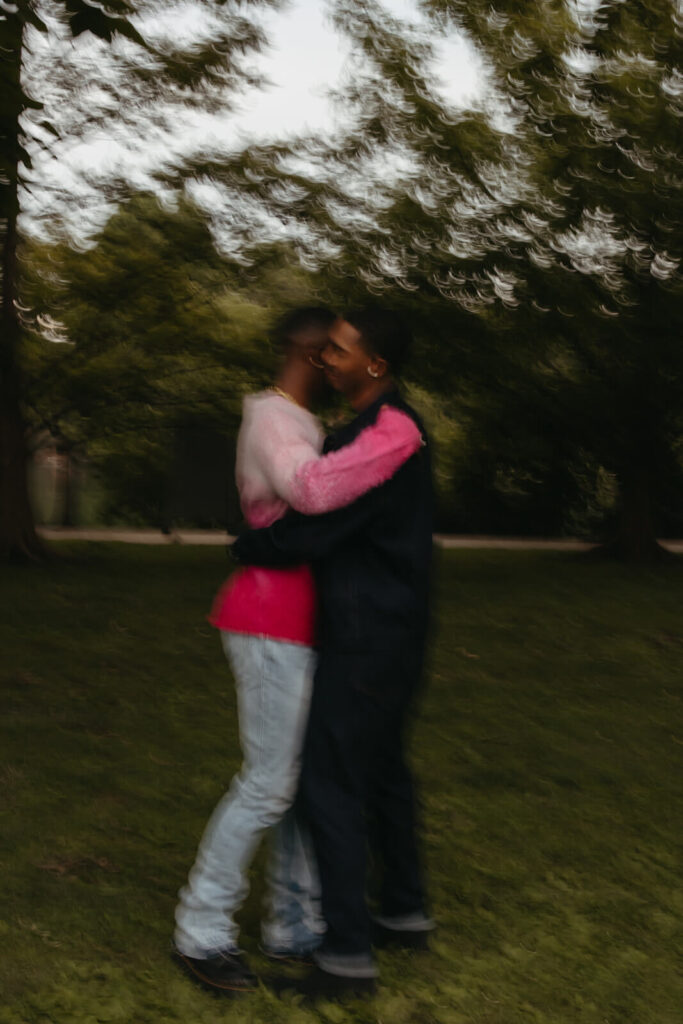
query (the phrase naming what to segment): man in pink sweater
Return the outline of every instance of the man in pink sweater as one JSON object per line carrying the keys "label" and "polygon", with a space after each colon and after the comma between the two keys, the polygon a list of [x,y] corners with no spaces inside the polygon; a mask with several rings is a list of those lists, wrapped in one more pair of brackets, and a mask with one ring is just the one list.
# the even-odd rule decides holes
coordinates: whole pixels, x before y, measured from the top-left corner
{"label": "man in pink sweater", "polygon": [[[181,890],[176,911],[175,947],[178,962],[196,982],[217,992],[249,991],[257,984],[237,944],[238,931],[234,918],[248,891],[247,870],[264,830],[277,825],[268,875],[268,913],[262,928],[263,950],[274,959],[303,958],[320,944],[324,928],[317,904],[317,877],[307,841],[290,810],[296,791],[315,664],[316,598],[313,576],[308,564],[279,568],[250,566],[239,570],[217,594],[210,620],[218,629],[235,678],[244,763],[208,823],[186,886]],[[375,422],[344,448],[321,457],[323,437],[319,422],[309,409],[324,383],[318,355],[326,344],[334,316],[324,309],[303,309],[291,314],[280,328],[286,356],[275,387],[245,399],[243,420],[238,439],[236,475],[244,515],[251,527],[269,527],[291,507],[305,514],[318,514],[347,506],[371,489],[387,481],[421,445],[421,433],[411,418],[392,405],[382,409]]]}

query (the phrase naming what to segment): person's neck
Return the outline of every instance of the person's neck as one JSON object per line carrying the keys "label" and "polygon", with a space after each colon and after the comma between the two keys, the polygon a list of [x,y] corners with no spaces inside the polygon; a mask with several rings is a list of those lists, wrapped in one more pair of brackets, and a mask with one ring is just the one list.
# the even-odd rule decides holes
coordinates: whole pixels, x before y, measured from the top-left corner
{"label": "person's neck", "polygon": [[275,382],[275,386],[282,391],[295,402],[305,408],[310,410],[313,400],[313,389],[310,382],[303,377],[299,370],[293,367],[284,366],[278,375]]}
{"label": "person's neck", "polygon": [[360,393],[353,397],[349,397],[349,401],[353,409],[358,413],[362,412],[370,406],[385,394],[395,389],[395,382],[390,378],[383,378],[380,380],[369,379],[368,384]]}

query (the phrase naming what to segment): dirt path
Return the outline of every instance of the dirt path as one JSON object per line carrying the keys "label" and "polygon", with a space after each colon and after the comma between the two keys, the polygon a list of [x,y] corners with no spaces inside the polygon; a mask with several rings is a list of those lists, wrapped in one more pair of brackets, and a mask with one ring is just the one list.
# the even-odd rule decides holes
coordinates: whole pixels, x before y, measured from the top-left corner
{"label": "dirt path", "polygon": [[[222,531],[216,530],[177,530],[167,535],[152,529],[39,527],[38,531],[43,538],[50,541],[71,540],[100,541],[158,545],[176,544],[224,546],[233,538]],[[435,543],[444,548],[524,550],[587,551],[596,545],[574,539],[508,538],[481,536],[462,536],[435,534]],[[662,545],[674,552],[683,552],[683,540],[662,540]]]}

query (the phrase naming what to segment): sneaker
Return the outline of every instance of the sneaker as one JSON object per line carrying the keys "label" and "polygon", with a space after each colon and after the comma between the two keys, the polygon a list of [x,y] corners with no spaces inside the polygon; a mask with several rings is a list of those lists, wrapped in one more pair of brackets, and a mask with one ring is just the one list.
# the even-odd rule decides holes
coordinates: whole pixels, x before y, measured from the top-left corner
{"label": "sneaker", "polygon": [[412,951],[427,951],[430,947],[429,937],[432,930],[417,930],[395,929],[389,928],[375,921],[372,926],[372,946],[381,949],[398,949]]}
{"label": "sneaker", "polygon": [[231,951],[219,952],[207,958],[192,958],[176,950],[171,954],[175,962],[193,981],[205,990],[218,994],[230,995],[247,992],[256,991],[258,987],[258,979],[250,970],[242,953]]}
{"label": "sneaker", "polygon": [[305,1003],[313,1003],[322,1000],[330,1001],[371,997],[377,992],[377,981],[375,977],[351,977],[332,974],[316,966],[302,978],[277,978],[269,980],[269,986],[279,995],[287,991],[292,991],[297,994],[303,995]]}
{"label": "sneaker", "polygon": [[271,949],[259,944],[259,951],[266,959],[274,963],[301,965],[312,966],[314,963],[313,950],[308,951],[291,949]]}

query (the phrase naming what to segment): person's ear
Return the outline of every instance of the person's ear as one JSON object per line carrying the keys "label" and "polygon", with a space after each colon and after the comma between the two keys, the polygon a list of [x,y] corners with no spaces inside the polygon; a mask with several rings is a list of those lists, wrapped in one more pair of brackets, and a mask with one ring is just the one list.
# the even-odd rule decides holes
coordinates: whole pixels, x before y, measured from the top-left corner
{"label": "person's ear", "polygon": [[377,356],[373,356],[367,366],[367,371],[370,376],[375,379],[380,379],[387,375],[388,371],[388,366],[387,362],[384,358]]}

